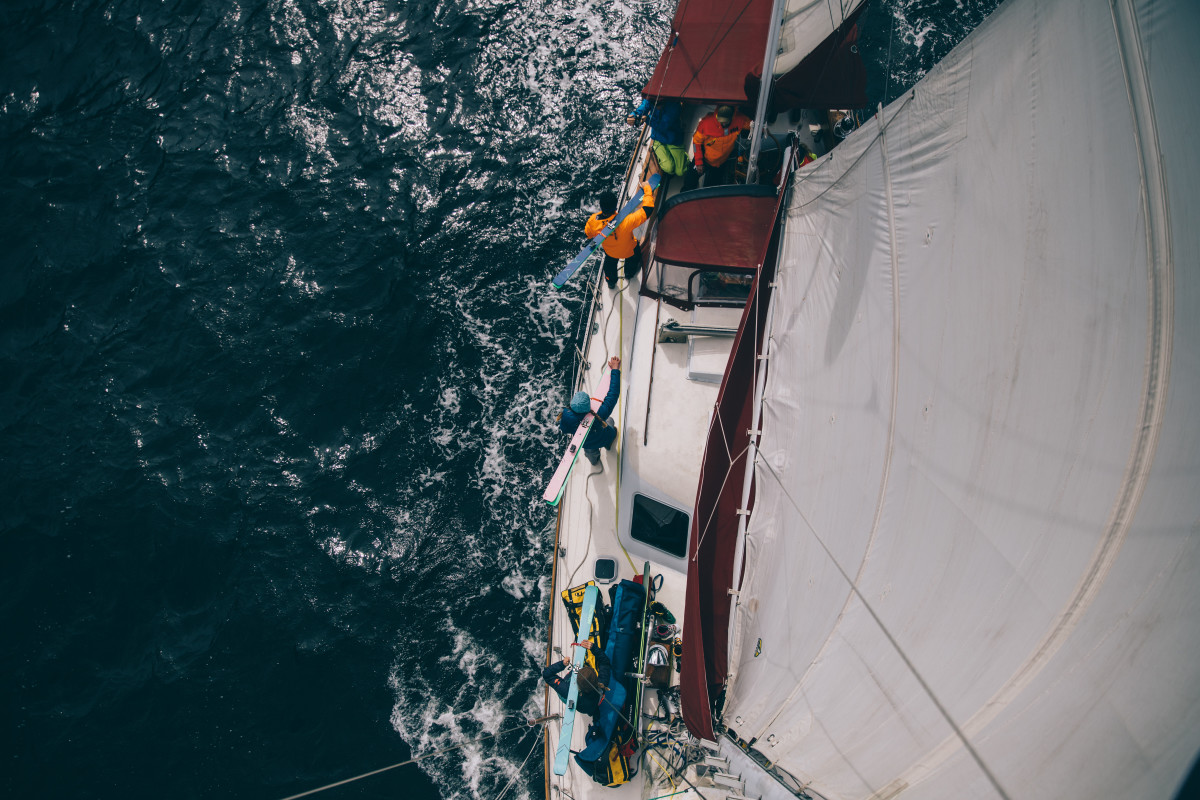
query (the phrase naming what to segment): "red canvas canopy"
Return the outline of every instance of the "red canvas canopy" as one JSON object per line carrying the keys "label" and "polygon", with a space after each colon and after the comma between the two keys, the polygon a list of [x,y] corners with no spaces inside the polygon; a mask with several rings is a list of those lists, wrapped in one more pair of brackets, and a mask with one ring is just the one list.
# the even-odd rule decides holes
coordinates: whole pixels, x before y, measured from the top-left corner
{"label": "red canvas canopy", "polygon": [[[785,192],[776,197],[770,187],[746,186],[702,190],[717,193],[741,190],[752,195],[731,195],[681,202],[673,208],[664,207],[655,259],[661,259],[662,225],[681,211],[679,223],[690,213],[703,218],[704,225],[716,225],[707,210],[756,215],[746,224],[757,229],[762,237],[742,262],[761,269],[756,272],[718,395],[718,410],[710,423],[691,529],[683,632],[684,652],[680,676],[682,715],[691,734],[713,740],[712,703],[727,679],[728,659],[729,589],[740,586],[741,576],[732,573],[747,447],[726,448],[728,442],[748,442],[757,359],[760,345],[753,332],[764,330],[778,248],[778,237],[772,236]],[[696,237],[703,226],[693,225],[687,230]],[[784,183],[790,173],[791,163],[787,164]],[[753,492],[748,503],[753,508]]]}
{"label": "red canvas canopy", "polygon": [[673,34],[643,92],[646,96],[684,99],[696,102],[745,104],[749,101],[745,88],[747,77],[761,73],[763,57],[767,39],[772,5],[771,0],[682,0],[677,8],[673,24]]}
{"label": "red canvas canopy", "polygon": [[765,264],[758,273],[742,318],[718,397],[718,409],[710,423],[697,500],[692,519],[683,630],[684,648],[680,679],[683,720],[692,735],[715,740],[711,711],[712,703],[727,679],[728,661],[729,589],[741,585],[741,576],[732,574],[737,537],[738,515],[746,466],[747,433],[752,421],[756,358],[761,342],[756,342],[754,332],[764,330],[775,267],[775,245],[764,251]]}
{"label": "red canvas canopy", "polygon": [[[752,189],[767,189],[765,193],[753,197],[745,194],[701,197],[665,207],[659,226],[655,257],[662,262],[692,267],[721,266],[743,269],[756,269],[765,250],[775,216],[777,199],[771,187],[748,187]],[[703,192],[693,192],[679,195],[680,199]]]}

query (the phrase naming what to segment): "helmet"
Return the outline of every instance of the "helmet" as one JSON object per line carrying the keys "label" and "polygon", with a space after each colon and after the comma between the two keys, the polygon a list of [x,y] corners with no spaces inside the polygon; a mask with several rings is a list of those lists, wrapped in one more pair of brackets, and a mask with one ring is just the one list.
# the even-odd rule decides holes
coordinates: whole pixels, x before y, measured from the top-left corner
{"label": "helmet", "polygon": [[578,391],[572,397],[569,404],[572,411],[578,414],[584,414],[591,411],[591,404],[590,397],[586,391]]}

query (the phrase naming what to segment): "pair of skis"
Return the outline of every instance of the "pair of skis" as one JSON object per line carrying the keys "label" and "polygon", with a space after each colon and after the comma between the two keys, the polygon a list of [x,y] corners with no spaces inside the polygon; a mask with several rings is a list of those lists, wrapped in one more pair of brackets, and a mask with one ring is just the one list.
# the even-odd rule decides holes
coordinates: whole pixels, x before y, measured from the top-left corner
{"label": "pair of skis", "polygon": [[[573,645],[570,684],[557,747],[553,769],[554,774],[558,776],[564,775],[568,766],[570,750],[579,692],[577,674],[586,657],[586,649],[578,645]],[[599,588],[594,584],[590,584],[586,587],[579,623],[578,634],[586,642],[590,633],[599,597]]]}
{"label": "pair of skis", "polygon": [[[583,419],[572,438],[558,467],[552,476],[543,495],[544,501],[555,507],[560,500],[583,443],[596,421],[594,413],[588,413]],[[644,201],[644,192],[632,196],[601,232],[591,239],[570,263],[551,280],[555,288],[562,288],[570,278],[595,250]],[[606,373],[596,391],[597,396],[603,397],[607,394],[611,373]],[[653,192],[661,183],[661,174],[655,174],[647,181]],[[592,412],[598,411],[600,401],[592,399]]]}
{"label": "pair of skis", "polygon": [[[575,644],[571,662],[572,672],[553,768],[555,776],[565,775],[568,765],[579,692],[577,674],[587,656],[584,649]],[[585,440],[596,421],[596,414],[602,401],[592,398],[592,411],[584,416],[543,495],[543,499],[551,505],[558,505],[570,474]],[[636,193],[619,211],[603,230],[589,241],[572,261],[551,280],[555,288],[562,288],[570,278],[617,227],[643,203],[644,193]],[[585,591],[578,630],[585,636],[591,629],[599,597],[599,589],[592,583]],[[599,398],[607,395],[611,379],[611,370],[606,372],[596,390]],[[653,191],[659,185],[661,178],[657,173],[648,180]],[[644,664],[645,639],[644,634],[640,659]]]}
{"label": "pair of skis", "polygon": [[[567,771],[578,697],[577,670],[581,667],[587,654],[579,645],[574,645],[575,649],[572,656],[572,674],[553,769],[554,775],[561,776]],[[644,590],[641,639],[638,654],[637,671],[644,677],[647,667],[647,648],[649,641],[648,611],[652,589],[650,562],[646,561],[643,568],[642,579]],[[577,635],[583,637],[585,641],[590,633],[600,591],[595,584],[589,584],[585,591]],[[644,680],[639,678],[633,706],[635,717],[640,722],[644,685]]]}
{"label": "pair of skis", "polygon": [[[555,507],[560,501],[570,474],[585,440],[597,420],[594,412],[598,411],[602,401],[592,398],[591,403],[592,411],[586,414],[574,434],[558,467],[552,476],[543,494],[544,501]],[[611,370],[605,373],[596,390],[597,397],[607,396],[611,380]]]}
{"label": "pair of skis", "polygon": [[[584,246],[580,253],[565,266],[552,280],[552,286],[561,289],[571,277],[605,239],[613,233],[616,229],[636,208],[642,204],[643,196],[642,192],[638,191],[627,202],[604,228]],[[657,188],[661,180],[661,176],[655,173],[648,182],[652,190]]]}
{"label": "pair of skis", "polygon": [[641,716],[644,692],[646,681],[648,647],[650,639],[649,610],[653,588],[652,578],[650,570],[650,563],[647,559],[644,563],[642,581],[644,589],[644,600],[641,618],[642,624],[642,634],[638,654],[637,671],[641,676],[637,683],[633,708],[636,724],[638,728],[636,732],[640,741],[641,729]]}

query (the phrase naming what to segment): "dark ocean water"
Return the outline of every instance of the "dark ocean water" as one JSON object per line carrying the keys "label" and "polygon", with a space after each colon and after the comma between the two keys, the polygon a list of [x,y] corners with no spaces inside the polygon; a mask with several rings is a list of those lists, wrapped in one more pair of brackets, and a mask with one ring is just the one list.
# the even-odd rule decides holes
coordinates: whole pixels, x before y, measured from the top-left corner
{"label": "dark ocean water", "polygon": [[[280,797],[458,743],[465,748],[319,796],[330,797],[477,798],[542,796],[540,754],[528,729],[476,743],[538,712],[553,518],[538,495],[559,443],[548,425],[572,362],[566,340],[581,306],[582,291],[548,292],[547,277],[576,250],[590,197],[619,180],[634,131],[619,123],[665,41],[672,2],[301,0],[231,3],[135,0],[14,3],[0,5],[0,438],[3,724],[10,734],[0,786],[5,797]],[[894,97],[948,51],[995,3],[875,2],[862,22],[873,98]]]}

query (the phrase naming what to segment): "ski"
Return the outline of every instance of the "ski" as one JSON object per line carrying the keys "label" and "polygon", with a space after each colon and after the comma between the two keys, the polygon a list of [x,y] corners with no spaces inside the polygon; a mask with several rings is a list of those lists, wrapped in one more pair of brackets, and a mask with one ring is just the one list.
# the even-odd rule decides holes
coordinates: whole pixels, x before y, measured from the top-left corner
{"label": "ski", "polygon": [[[577,256],[552,279],[552,286],[561,289],[571,277],[605,239],[615,231],[618,225],[642,203],[643,195],[639,186],[637,191],[618,212],[612,221],[607,224],[604,229],[589,241]],[[648,181],[652,190],[657,188],[661,179],[660,174],[654,174]]]}
{"label": "ski", "polygon": [[543,500],[553,506],[558,504],[565,489],[566,484],[582,446],[584,440],[590,431],[595,418],[594,414],[588,413],[584,417],[571,440],[563,457],[551,478],[543,494]]}
{"label": "ski", "polygon": [[645,594],[641,619],[642,623],[642,633],[637,666],[637,671],[643,676],[637,683],[633,708],[635,717],[638,721],[639,730],[636,732],[640,740],[641,717],[644,691],[647,682],[646,675],[648,671],[647,660],[648,647],[650,639],[650,629],[648,613],[652,590],[652,577],[650,571],[650,562],[645,560],[642,576],[642,582],[645,590]]}
{"label": "ski", "polygon": [[[572,438],[556,470],[553,474],[543,494],[544,501],[553,506],[558,504],[565,489],[566,484],[585,439],[596,419],[593,413],[587,413]],[[596,394],[602,397],[607,395],[611,380],[611,370],[605,372],[596,390]],[[602,401],[592,398],[591,403],[593,412],[598,411]]]}
{"label": "ski", "polygon": [[[577,671],[582,665],[586,657],[586,648],[573,646],[570,685],[560,731],[553,771],[556,776],[563,776],[567,769],[579,690],[577,680]],[[577,636],[583,636],[586,641],[591,629],[600,590],[593,584],[589,584],[585,592]]]}
{"label": "ski", "polygon": [[611,370],[606,370],[595,390],[595,397],[591,397],[591,404],[592,412],[595,413],[599,411],[600,407],[603,403],[603,399],[608,393],[611,382]]}

